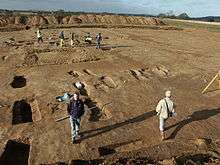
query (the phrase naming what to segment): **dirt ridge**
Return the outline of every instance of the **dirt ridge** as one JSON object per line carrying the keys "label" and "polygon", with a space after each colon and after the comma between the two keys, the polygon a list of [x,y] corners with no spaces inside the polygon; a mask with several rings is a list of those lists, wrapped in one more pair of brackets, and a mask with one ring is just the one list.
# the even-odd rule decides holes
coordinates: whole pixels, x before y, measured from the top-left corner
{"label": "dirt ridge", "polygon": [[64,25],[85,24],[102,24],[119,25],[123,24],[132,25],[161,25],[165,24],[160,20],[161,19],[148,17],[134,16],[130,16],[110,15],[104,15],[86,14],[82,14],[84,15],[64,16],[9,16],[11,17],[0,16],[0,27],[3,27],[14,24],[15,25],[27,25],[31,26],[52,25]]}

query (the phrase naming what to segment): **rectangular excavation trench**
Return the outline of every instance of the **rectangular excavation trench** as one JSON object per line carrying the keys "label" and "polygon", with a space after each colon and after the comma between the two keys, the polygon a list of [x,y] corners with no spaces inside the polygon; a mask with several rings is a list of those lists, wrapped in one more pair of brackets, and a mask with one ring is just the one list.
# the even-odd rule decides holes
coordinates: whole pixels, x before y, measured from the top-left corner
{"label": "rectangular excavation trench", "polygon": [[42,117],[39,109],[37,100],[34,100],[31,102],[30,103],[25,100],[21,100],[19,101],[15,101],[13,106],[12,109],[12,125],[20,124],[24,123],[40,121]]}
{"label": "rectangular excavation trench", "polygon": [[7,143],[4,151],[0,157],[0,164],[3,165],[28,165],[29,154],[30,150],[30,146],[31,145],[20,142],[15,141],[17,140],[9,140]]}

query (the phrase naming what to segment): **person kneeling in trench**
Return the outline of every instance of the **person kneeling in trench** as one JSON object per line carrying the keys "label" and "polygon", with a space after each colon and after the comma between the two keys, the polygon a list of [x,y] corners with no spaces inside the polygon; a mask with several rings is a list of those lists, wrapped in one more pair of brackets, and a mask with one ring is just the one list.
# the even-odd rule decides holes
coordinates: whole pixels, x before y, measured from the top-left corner
{"label": "person kneeling in trench", "polygon": [[171,98],[171,91],[166,91],[165,94],[165,98],[161,99],[158,104],[156,108],[157,115],[159,118],[159,127],[161,134],[162,141],[163,140],[165,140],[165,134],[164,132],[165,122],[168,118],[173,116],[177,114],[175,113],[174,108],[174,104],[170,98]]}
{"label": "person kneeling in trench", "polygon": [[82,100],[80,99],[79,98],[79,94],[75,93],[70,99],[70,103],[69,101],[67,110],[70,117],[69,120],[70,118],[71,132],[72,138],[72,142],[73,144],[77,142],[76,141],[80,138],[79,134],[80,128],[80,124],[81,118],[84,113],[84,104]]}

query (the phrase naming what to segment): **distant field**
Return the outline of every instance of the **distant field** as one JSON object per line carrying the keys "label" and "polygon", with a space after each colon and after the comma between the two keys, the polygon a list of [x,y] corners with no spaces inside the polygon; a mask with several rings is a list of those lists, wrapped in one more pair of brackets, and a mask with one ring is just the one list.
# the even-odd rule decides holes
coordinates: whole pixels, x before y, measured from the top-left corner
{"label": "distant field", "polygon": [[171,26],[175,26],[181,28],[188,28],[203,29],[207,29],[208,31],[215,32],[220,32],[220,25],[219,23],[213,24],[212,24],[209,22],[204,22],[198,21],[200,22],[194,21],[189,21],[179,20],[167,19],[163,19],[163,21],[164,23],[169,25]]}

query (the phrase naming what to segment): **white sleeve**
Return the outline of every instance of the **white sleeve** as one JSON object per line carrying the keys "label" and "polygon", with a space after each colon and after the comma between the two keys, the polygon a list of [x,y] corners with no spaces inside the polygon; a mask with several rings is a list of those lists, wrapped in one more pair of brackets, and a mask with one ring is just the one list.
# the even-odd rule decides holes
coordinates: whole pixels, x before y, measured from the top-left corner
{"label": "white sleeve", "polygon": [[175,113],[175,110],[173,109],[172,113]]}
{"label": "white sleeve", "polygon": [[173,106],[172,111],[172,113],[175,113],[174,105],[175,107],[174,102],[172,108]]}
{"label": "white sleeve", "polygon": [[156,112],[159,113],[161,112],[162,102],[161,100],[160,100],[156,108]]}

